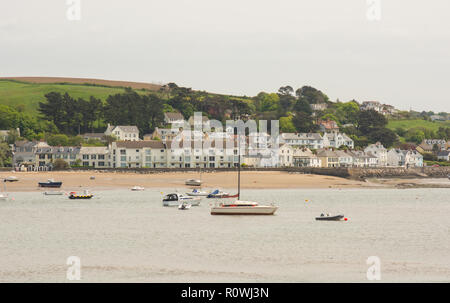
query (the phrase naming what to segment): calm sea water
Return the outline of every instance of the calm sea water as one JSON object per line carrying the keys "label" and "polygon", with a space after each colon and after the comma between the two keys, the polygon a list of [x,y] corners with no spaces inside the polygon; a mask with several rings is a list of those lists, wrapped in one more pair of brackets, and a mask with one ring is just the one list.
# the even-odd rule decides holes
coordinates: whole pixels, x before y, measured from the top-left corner
{"label": "calm sea water", "polygon": [[[185,211],[162,207],[160,190],[148,189],[142,193],[125,190],[95,192],[95,199],[73,201],[64,196],[45,197],[40,193],[12,193],[14,200],[0,203],[0,281],[47,282],[66,282],[67,261],[68,256],[78,256],[81,260],[81,281],[92,282],[367,282],[366,273],[369,266],[365,263],[369,256],[378,256],[381,261],[381,282],[432,281],[450,281],[450,189],[296,190],[243,190],[242,199],[263,202],[275,202],[280,207],[275,216],[211,216],[209,212],[210,199],[204,199],[201,206]],[[322,212],[343,213],[348,218],[348,222],[318,222],[313,219]]]}

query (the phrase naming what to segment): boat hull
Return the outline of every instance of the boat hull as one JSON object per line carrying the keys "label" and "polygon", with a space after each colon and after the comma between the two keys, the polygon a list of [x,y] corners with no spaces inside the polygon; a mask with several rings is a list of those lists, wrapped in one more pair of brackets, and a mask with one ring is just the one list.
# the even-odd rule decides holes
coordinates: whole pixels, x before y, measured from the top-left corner
{"label": "boat hull", "polygon": [[56,188],[60,188],[62,186],[62,182],[50,182],[52,183],[46,182],[40,182],[38,183],[39,187]]}
{"label": "boat hull", "polygon": [[69,199],[89,199],[93,198],[93,195],[88,195],[76,196],[73,195],[69,196]]}
{"label": "boat hull", "polygon": [[274,214],[278,208],[279,207],[271,206],[246,206],[244,207],[212,207],[211,210],[211,215],[274,215]]}
{"label": "boat hull", "polygon": [[316,217],[316,220],[319,221],[340,221],[344,219],[344,216],[342,215],[338,215],[336,216],[326,216]]}
{"label": "boat hull", "polygon": [[49,191],[51,192],[44,192],[44,195],[50,195],[48,196],[58,195],[62,195],[65,193],[61,192],[53,192]]}

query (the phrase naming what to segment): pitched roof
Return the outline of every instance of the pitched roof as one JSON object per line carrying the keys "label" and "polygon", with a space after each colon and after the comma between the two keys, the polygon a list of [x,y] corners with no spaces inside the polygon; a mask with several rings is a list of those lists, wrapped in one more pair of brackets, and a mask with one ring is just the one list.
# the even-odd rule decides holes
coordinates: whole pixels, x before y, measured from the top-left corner
{"label": "pitched roof", "polygon": [[168,112],[164,113],[167,118],[171,120],[184,120],[184,118],[182,114],[178,112]]}
{"label": "pitched roof", "polygon": [[165,147],[163,142],[162,141],[154,140],[150,140],[146,141],[117,141],[115,142],[117,147],[120,148],[133,148],[137,149],[144,148],[151,148],[164,149]]}
{"label": "pitched roof", "polygon": [[139,131],[139,129],[135,126],[116,126],[116,128],[120,128],[122,131],[130,133],[130,132],[133,133],[138,133]]}

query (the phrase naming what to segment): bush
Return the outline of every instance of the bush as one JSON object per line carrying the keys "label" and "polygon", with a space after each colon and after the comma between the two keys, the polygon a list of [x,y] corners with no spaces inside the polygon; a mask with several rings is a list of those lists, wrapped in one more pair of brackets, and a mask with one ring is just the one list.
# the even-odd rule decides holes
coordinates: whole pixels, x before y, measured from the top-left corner
{"label": "bush", "polygon": [[64,160],[62,159],[56,159],[53,163],[53,168],[56,170],[65,170],[70,168],[69,164]]}

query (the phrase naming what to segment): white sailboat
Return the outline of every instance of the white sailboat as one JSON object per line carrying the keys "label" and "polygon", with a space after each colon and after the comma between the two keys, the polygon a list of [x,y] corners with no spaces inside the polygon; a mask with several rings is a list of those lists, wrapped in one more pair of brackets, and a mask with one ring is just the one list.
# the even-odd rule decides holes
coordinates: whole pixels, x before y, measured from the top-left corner
{"label": "white sailboat", "polygon": [[3,188],[4,188],[3,192],[0,192],[0,201],[4,201],[8,200],[8,194],[6,188],[6,184],[7,180],[5,178],[3,181]]}
{"label": "white sailboat", "polygon": [[239,159],[238,168],[238,188],[237,201],[233,202],[225,202],[211,207],[211,215],[273,215],[276,211],[279,208],[273,204],[269,205],[261,205],[257,202],[245,201],[240,201],[240,136],[238,144],[239,146],[239,151],[238,155]]}

